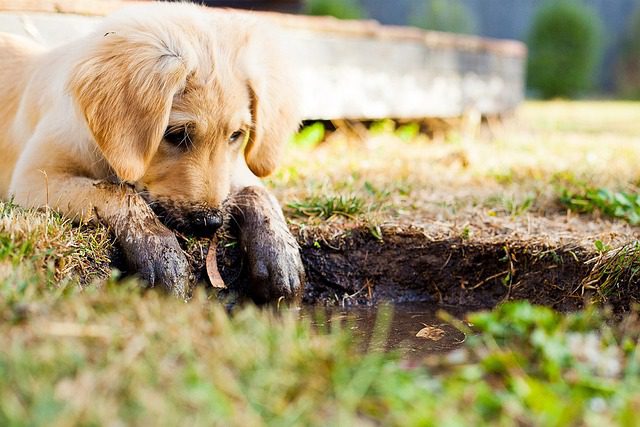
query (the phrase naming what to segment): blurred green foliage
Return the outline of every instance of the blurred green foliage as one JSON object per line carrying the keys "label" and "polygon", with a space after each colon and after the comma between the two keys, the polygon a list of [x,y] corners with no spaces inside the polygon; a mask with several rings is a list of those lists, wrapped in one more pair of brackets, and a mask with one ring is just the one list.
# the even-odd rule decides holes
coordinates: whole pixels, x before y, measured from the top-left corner
{"label": "blurred green foliage", "polygon": [[527,71],[528,75],[528,85],[546,99],[557,97],[573,98],[592,87],[596,74],[596,66],[599,64],[602,52],[602,24],[595,12],[580,0],[551,0],[544,3],[537,12],[528,38],[529,56]]}
{"label": "blurred green foliage", "polygon": [[292,136],[291,143],[298,147],[306,148],[311,149],[315,147],[323,141],[326,133],[324,125],[322,122],[316,122],[309,125],[305,126],[298,132]]}
{"label": "blurred green foliage", "polygon": [[248,305],[231,315],[200,291],[188,305],[153,293],[142,294],[135,283],[108,283],[104,287],[80,292],[67,288],[60,292],[40,288],[35,279],[19,289],[7,281],[0,281],[0,345],[0,425],[145,425],[162,419],[161,425],[306,425],[310,426],[343,425],[433,426],[440,425],[634,425],[640,400],[640,360],[637,343],[639,327],[637,315],[615,324],[605,315],[592,310],[565,315],[524,302],[504,304],[493,311],[469,315],[474,331],[457,321],[468,337],[465,346],[450,355],[437,355],[408,369],[395,353],[376,352],[388,333],[388,322],[380,319],[365,354],[350,330],[335,322],[329,330],[314,328],[288,311],[277,316]]}
{"label": "blurred green foliage", "polygon": [[306,0],[305,5],[305,12],[310,15],[325,16],[332,16],[341,19],[362,19],[367,17],[366,12],[358,0]]}
{"label": "blurred green foliage", "polygon": [[640,6],[631,17],[622,42],[620,58],[616,67],[616,84],[618,92],[623,97],[635,99],[640,99]]}
{"label": "blurred green foliage", "polygon": [[596,211],[606,216],[623,219],[633,225],[640,224],[640,194],[636,193],[621,191],[615,191],[605,188],[596,188],[586,187],[576,191],[568,189],[561,189],[560,202],[565,206],[573,211],[581,213],[591,213]]}
{"label": "blurred green foliage", "polygon": [[425,0],[421,3],[418,3],[412,12],[408,20],[410,24],[424,29],[438,31],[468,34],[474,33],[477,27],[475,18],[472,13],[464,4],[461,0]]}

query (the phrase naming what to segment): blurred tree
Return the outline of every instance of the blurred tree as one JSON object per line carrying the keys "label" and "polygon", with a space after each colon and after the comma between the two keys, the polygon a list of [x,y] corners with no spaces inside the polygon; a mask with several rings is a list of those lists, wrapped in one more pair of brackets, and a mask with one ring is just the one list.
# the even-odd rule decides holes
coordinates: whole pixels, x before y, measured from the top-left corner
{"label": "blurred tree", "polygon": [[461,0],[425,0],[415,5],[408,19],[410,24],[424,29],[438,31],[471,34],[475,32],[476,28],[476,21],[472,13]]}
{"label": "blurred tree", "polygon": [[616,88],[621,96],[629,98],[640,99],[640,7],[631,17],[622,42],[620,57],[616,67]]}
{"label": "blurred tree", "polygon": [[544,98],[563,97],[574,97],[591,88],[596,76],[596,67],[602,55],[602,25],[600,19],[590,7],[578,0],[549,0],[537,11],[528,39],[529,55],[527,71],[528,75],[528,86]]}
{"label": "blurred tree", "polygon": [[305,7],[305,12],[310,15],[327,16],[332,16],[341,19],[359,19],[366,18],[367,15],[364,9],[358,0],[306,0]]}

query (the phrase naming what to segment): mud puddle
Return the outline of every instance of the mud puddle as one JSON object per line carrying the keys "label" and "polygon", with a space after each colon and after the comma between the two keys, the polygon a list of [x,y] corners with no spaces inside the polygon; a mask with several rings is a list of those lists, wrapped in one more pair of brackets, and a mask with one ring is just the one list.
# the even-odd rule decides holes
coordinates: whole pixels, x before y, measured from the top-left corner
{"label": "mud puddle", "polygon": [[[640,303],[640,291],[634,271],[636,263],[632,263],[610,281],[607,271],[598,273],[598,280],[606,279],[613,284],[603,290],[593,285],[594,261],[598,256],[594,249],[573,243],[560,243],[523,239],[511,234],[485,239],[431,235],[424,228],[410,227],[384,228],[383,239],[373,235],[368,227],[336,228],[309,227],[292,230],[298,241],[308,280],[301,300],[308,306],[362,306],[348,310],[351,316],[371,320],[376,317],[369,307],[389,303],[408,308],[397,315],[399,319],[434,312],[433,307],[465,307],[471,310],[490,309],[503,302],[515,300],[525,300],[561,311],[579,310],[592,303],[608,304],[617,312],[627,312],[634,303]],[[218,246],[217,256],[218,268],[230,292],[245,296],[249,287],[247,265],[239,246],[232,240]],[[185,246],[197,281],[206,285],[205,259],[209,245],[209,239],[192,239]],[[415,312],[405,304],[417,304],[423,308]],[[420,344],[436,349],[442,342]]]}
{"label": "mud puddle", "polygon": [[358,346],[363,351],[383,350],[383,351],[399,351],[405,359],[419,359],[431,354],[451,351],[463,345],[466,339],[466,335],[437,316],[440,309],[461,320],[465,311],[455,307],[444,307],[432,304],[413,303],[411,304],[401,304],[372,306],[332,307],[303,306],[300,317],[309,320],[314,327],[323,332],[328,332],[337,327],[349,330]]}

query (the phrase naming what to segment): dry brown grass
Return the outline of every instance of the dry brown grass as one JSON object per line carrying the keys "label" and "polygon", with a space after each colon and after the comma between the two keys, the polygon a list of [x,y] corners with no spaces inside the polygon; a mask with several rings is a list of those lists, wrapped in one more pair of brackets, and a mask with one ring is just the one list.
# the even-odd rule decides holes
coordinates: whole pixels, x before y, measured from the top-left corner
{"label": "dry brown grass", "polygon": [[391,131],[374,134],[340,129],[314,149],[290,146],[284,165],[269,182],[280,199],[286,201],[312,201],[321,197],[354,196],[362,198],[363,206],[358,216],[334,218],[334,222],[368,221],[378,224],[411,224],[450,230],[454,234],[470,229],[476,237],[515,233],[523,236],[591,242],[598,239],[611,243],[621,243],[638,236],[636,229],[621,221],[613,221],[593,216],[578,216],[567,212],[558,202],[558,189],[578,184],[635,190],[640,179],[640,104],[628,102],[528,102],[511,118],[482,129],[453,130],[445,136],[430,138],[420,135],[406,142]]}
{"label": "dry brown grass", "polygon": [[70,221],[51,211],[27,210],[14,206],[11,202],[0,202],[0,280],[9,280],[20,282],[32,274],[39,274],[48,285],[70,281],[77,282],[82,285],[88,284],[94,279],[108,277],[112,242],[107,229],[100,226],[87,226],[80,228],[73,225]]}
{"label": "dry brown grass", "polygon": [[[280,316],[248,306],[229,317],[224,308],[199,290],[189,304],[152,292],[142,292],[137,283],[103,280],[104,286],[80,289],[77,285],[108,274],[109,235],[104,228],[76,227],[52,212],[23,210],[8,203],[0,203],[0,425],[17,425],[421,425],[436,424],[491,425],[518,422],[525,425],[634,424],[640,403],[636,318],[619,332],[591,312],[565,316],[524,303],[503,305],[495,314],[476,315],[471,321],[484,333],[469,335],[465,349],[437,362],[440,375],[405,367],[392,354],[358,354],[352,336],[343,330],[317,331],[290,312]],[[406,142],[388,133],[354,140],[337,133],[313,151],[293,146],[281,170],[270,183],[284,203],[316,197],[312,205],[350,210],[350,215],[333,215],[333,219],[291,217],[303,230],[332,229],[362,221],[375,225],[416,224],[428,237],[454,234],[470,239],[540,239],[593,246],[595,237],[610,245],[637,238],[638,231],[624,222],[565,213],[557,203],[556,187],[586,180],[595,185],[636,189],[640,125],[637,103],[527,103],[515,119],[487,137],[455,133],[433,140],[422,137]],[[599,257],[591,279],[604,279],[613,290],[637,271],[637,246],[626,246],[625,258]],[[354,209],[349,197],[331,207],[326,195],[350,195],[361,200]]]}

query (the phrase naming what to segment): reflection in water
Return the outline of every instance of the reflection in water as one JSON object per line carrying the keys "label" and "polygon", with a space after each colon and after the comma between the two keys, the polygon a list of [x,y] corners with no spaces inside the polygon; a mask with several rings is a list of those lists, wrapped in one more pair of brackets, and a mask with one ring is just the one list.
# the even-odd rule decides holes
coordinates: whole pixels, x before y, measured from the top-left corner
{"label": "reflection in water", "polygon": [[[382,349],[387,351],[394,350],[400,350],[409,359],[419,358],[430,354],[446,352],[458,348],[465,340],[465,334],[437,317],[437,313],[444,307],[426,304],[398,304],[391,306],[365,307],[304,307],[301,313],[302,318],[310,319],[313,326],[321,330],[328,331],[337,324],[342,327],[350,329],[353,335],[358,341],[363,350]],[[447,307],[445,311],[459,319],[464,315],[464,311],[459,309]]]}

